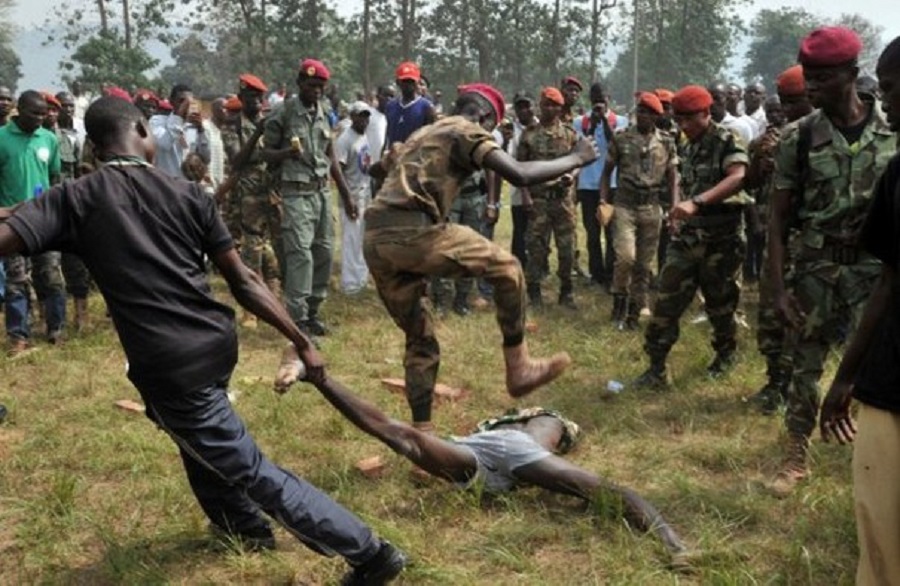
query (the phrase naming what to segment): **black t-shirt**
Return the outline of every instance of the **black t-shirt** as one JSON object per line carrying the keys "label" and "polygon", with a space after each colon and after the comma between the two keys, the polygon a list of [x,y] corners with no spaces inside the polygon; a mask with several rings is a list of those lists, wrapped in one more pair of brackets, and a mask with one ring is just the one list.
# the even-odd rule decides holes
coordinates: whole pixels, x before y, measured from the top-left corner
{"label": "black t-shirt", "polygon": [[237,360],[237,341],[233,310],[213,298],[205,271],[204,253],[211,256],[235,246],[219,215],[214,201],[195,184],[172,178],[151,166],[108,166],[75,181],[68,181],[22,207],[9,221],[10,226],[24,241],[29,255],[44,250],[63,250],[81,256],[104,297],[129,362],[128,378],[144,393],[168,394],[189,392],[228,378]]}
{"label": "black t-shirt", "polygon": [[[865,404],[894,412],[900,412],[900,283],[895,279],[886,315],[880,320],[855,381],[854,397]],[[900,271],[900,153],[892,158],[875,188],[872,203],[861,236],[864,248],[890,267]]]}

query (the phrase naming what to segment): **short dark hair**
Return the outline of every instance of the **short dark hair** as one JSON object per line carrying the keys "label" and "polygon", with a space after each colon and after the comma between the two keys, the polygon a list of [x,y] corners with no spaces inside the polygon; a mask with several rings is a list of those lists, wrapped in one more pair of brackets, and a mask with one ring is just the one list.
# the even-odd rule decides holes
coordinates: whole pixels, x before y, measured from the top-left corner
{"label": "short dark hair", "polygon": [[483,114],[493,114],[493,107],[487,99],[475,92],[466,92],[459,95],[455,102],[454,109],[455,112],[461,112],[464,108],[470,104],[475,104],[480,108]]}
{"label": "short dark hair", "polygon": [[193,91],[191,87],[186,84],[175,84],[171,89],[169,97],[170,102],[174,100],[178,94],[189,92]]}
{"label": "short dark hair", "polygon": [[84,123],[89,138],[99,149],[108,146],[114,142],[133,124],[143,119],[143,114],[137,107],[127,101],[120,98],[105,96],[98,99],[91,104],[85,115]]}
{"label": "short dark hair", "polygon": [[900,35],[891,41],[885,48],[881,54],[878,60],[876,71],[881,72],[888,72],[900,70]]}
{"label": "short dark hair", "polygon": [[26,90],[19,95],[17,102],[17,108],[21,110],[26,105],[45,103],[46,101],[39,91],[31,90]]}

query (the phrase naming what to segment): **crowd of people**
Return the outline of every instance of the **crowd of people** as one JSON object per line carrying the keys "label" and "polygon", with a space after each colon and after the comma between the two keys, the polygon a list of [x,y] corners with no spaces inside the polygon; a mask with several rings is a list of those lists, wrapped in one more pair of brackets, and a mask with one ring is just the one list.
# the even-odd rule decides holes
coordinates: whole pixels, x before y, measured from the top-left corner
{"label": "crowd of people", "polygon": [[[307,58],[299,64],[296,92],[272,91],[259,76],[240,75],[235,94],[209,100],[208,110],[186,85],[175,85],[165,100],[149,90],[108,87],[91,103],[77,87],[58,93],[27,90],[15,99],[0,86],[0,254],[4,255],[4,314],[12,359],[34,348],[30,328],[32,305],[51,345],[64,342],[67,333],[66,297],[74,297],[74,331],[88,323],[87,300],[92,281],[102,294],[129,360],[129,376],[147,405],[147,415],[178,444],[192,489],[214,528],[266,549],[275,546],[262,511],[319,554],[341,554],[351,564],[344,583],[377,584],[396,578],[406,564],[406,555],[304,480],[266,460],[227,401],[227,381],[238,357],[234,310],[211,297],[207,274],[212,266],[227,282],[243,313],[236,319],[245,329],[271,323],[289,342],[276,375],[276,390],[286,391],[297,379],[309,381],[356,426],[408,458],[422,471],[468,487],[478,479],[492,491],[527,483],[590,500],[602,493],[622,500],[619,511],[638,528],[654,531],[672,552],[674,565],[687,562],[687,547],[656,510],[638,495],[559,458],[578,437],[578,425],[547,409],[522,410],[448,442],[435,438],[431,412],[441,351],[435,334],[434,317],[494,305],[502,340],[507,392],[520,399],[561,376],[571,361],[566,351],[547,358],[532,358],[526,341],[526,313],[543,312],[554,242],[559,306],[578,310],[575,283],[580,278],[613,296],[611,317],[613,328],[625,332],[641,330],[649,365],[634,386],[665,391],[671,384],[666,357],[679,338],[679,322],[697,299],[712,328],[711,378],[726,377],[736,362],[737,324],[742,282],[759,282],[758,351],[766,358],[767,384],[749,399],[765,415],[785,406],[785,462],[768,486],[776,496],[786,496],[809,474],[809,442],[818,420],[823,438],[852,442],[858,434],[850,414],[850,396],[863,404],[854,459],[861,584],[900,581],[900,508],[894,464],[884,455],[900,453],[900,403],[891,389],[899,377],[896,273],[900,177],[896,155],[900,130],[900,38],[889,44],[878,61],[877,80],[861,78],[857,60],[863,46],[853,30],[827,26],[805,36],[796,63],[775,80],[690,86],[637,92],[632,111],[616,111],[603,85],[567,76],[557,86],[516,92],[509,105],[500,91],[484,82],[461,85],[449,112],[415,63],[400,63],[393,81],[347,103],[328,91],[330,72],[324,62]],[[355,296],[373,283],[391,319],[405,334],[405,389],[411,425],[392,420],[325,373],[316,339],[330,334],[324,311],[334,255],[333,194],[337,192],[342,241],[340,290]],[[844,347],[841,366],[820,411],[819,380],[831,348]],[[513,238],[508,248],[493,241],[507,181]],[[579,205],[585,241],[577,242]]]}

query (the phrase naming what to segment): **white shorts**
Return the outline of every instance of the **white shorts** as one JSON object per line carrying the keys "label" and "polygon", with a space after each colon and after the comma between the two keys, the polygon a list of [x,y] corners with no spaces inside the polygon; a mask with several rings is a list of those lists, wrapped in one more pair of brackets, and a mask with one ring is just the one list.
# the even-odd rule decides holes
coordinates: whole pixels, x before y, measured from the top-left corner
{"label": "white shorts", "polygon": [[505,492],[514,488],[517,482],[512,473],[518,468],[542,460],[552,454],[539,444],[528,434],[519,430],[500,429],[480,432],[464,437],[452,437],[453,442],[468,449],[477,461],[477,475],[465,485],[467,488],[482,481],[486,490],[493,492]]}

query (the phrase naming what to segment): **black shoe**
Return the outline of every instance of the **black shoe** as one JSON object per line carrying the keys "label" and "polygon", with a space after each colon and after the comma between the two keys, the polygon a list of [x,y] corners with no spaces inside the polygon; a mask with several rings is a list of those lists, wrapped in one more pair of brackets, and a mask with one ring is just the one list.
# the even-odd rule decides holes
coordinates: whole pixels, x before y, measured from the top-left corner
{"label": "black shoe", "polygon": [[708,375],[713,378],[720,378],[729,372],[734,365],[735,361],[734,355],[731,353],[726,354],[718,353],[713,361],[707,368]]}
{"label": "black shoe", "polygon": [[360,566],[352,568],[348,573],[344,575],[340,583],[343,586],[377,586],[389,583],[402,572],[408,561],[406,555],[387,541],[382,541],[381,547],[374,557]]}
{"label": "black shoe", "polygon": [[573,310],[577,310],[578,306],[574,299],[574,296],[570,293],[568,294],[561,294],[558,301],[559,305],[567,309]]}
{"label": "black shoe", "polygon": [[637,388],[641,388],[657,390],[664,390],[668,388],[668,374],[665,367],[651,366],[635,380],[633,384]]}
{"label": "black shoe", "polygon": [[213,523],[210,523],[209,529],[213,536],[227,546],[233,548],[240,549],[246,552],[259,552],[276,550],[276,542],[275,537],[270,527],[264,526],[239,532],[235,532],[224,529]]}
{"label": "black shoe", "polygon": [[467,317],[470,313],[470,309],[467,303],[454,303],[453,308],[454,313],[461,317]]}
{"label": "black shoe", "polygon": [[316,317],[312,317],[303,322],[308,332],[314,336],[323,337],[329,335],[329,330],[323,322]]}
{"label": "black shoe", "polygon": [[775,414],[782,403],[781,396],[776,389],[767,384],[759,391],[755,394],[747,398],[746,401],[756,407],[761,414],[766,415],[771,415]]}
{"label": "black shoe", "polygon": [[4,405],[0,404],[0,423],[1,425],[4,421],[8,413],[7,409]]}

